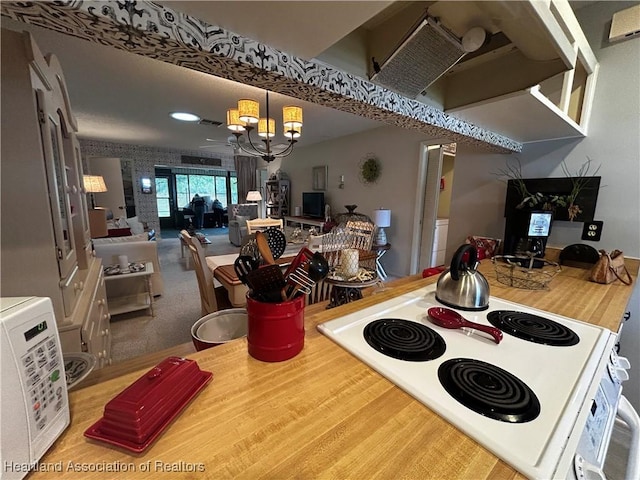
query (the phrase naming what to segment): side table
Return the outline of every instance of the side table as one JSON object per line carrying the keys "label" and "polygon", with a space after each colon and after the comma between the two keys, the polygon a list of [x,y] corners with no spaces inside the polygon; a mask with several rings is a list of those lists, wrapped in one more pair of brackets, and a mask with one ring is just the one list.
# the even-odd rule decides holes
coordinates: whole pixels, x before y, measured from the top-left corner
{"label": "side table", "polygon": [[121,282],[128,279],[139,279],[144,282],[144,292],[137,293],[133,288],[130,295],[114,296],[110,296],[107,288],[107,300],[110,314],[115,315],[149,308],[151,316],[155,316],[153,305],[153,294],[151,280],[151,275],[154,273],[153,262],[145,262],[145,269],[137,272],[122,273],[111,275],[104,275],[105,284]]}
{"label": "side table", "polygon": [[376,265],[376,270],[378,275],[381,279],[385,280],[387,279],[387,275],[380,261],[383,255],[391,248],[391,244],[388,243],[384,245],[372,245],[371,250],[375,252],[377,256],[375,261]]}

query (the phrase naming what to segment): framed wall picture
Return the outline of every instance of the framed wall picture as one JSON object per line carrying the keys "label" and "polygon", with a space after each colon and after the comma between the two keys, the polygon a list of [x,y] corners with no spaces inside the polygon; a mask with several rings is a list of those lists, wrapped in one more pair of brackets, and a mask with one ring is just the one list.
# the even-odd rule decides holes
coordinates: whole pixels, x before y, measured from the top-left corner
{"label": "framed wall picture", "polygon": [[324,165],[325,166],[317,166],[312,168],[312,186],[313,190],[326,190],[327,184],[328,170],[328,166]]}

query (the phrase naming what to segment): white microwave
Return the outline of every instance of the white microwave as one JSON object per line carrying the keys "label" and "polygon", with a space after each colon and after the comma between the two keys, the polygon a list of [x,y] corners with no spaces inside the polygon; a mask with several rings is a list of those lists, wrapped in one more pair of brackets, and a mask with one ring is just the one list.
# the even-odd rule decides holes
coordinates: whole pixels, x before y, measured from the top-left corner
{"label": "white microwave", "polygon": [[52,304],[50,298],[26,297],[0,298],[0,480],[21,479],[32,469],[36,468],[39,460],[70,423],[70,417],[63,357]]}

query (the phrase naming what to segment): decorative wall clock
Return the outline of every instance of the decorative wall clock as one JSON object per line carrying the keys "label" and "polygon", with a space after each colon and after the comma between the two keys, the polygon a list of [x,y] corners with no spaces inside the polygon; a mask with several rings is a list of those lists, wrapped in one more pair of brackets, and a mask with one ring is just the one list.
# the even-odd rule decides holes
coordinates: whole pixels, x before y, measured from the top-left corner
{"label": "decorative wall clock", "polygon": [[362,161],[360,165],[360,178],[362,182],[367,183],[374,183],[379,179],[381,172],[381,165],[379,161],[376,157],[371,155],[367,155]]}

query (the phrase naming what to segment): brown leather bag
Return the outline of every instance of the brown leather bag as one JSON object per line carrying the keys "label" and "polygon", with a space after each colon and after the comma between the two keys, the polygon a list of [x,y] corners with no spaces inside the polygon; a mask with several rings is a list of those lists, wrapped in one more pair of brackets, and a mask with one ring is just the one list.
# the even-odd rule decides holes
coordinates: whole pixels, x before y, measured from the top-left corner
{"label": "brown leather bag", "polygon": [[617,279],[627,285],[631,285],[632,281],[631,277],[625,265],[623,252],[619,250],[613,250],[610,254],[604,250],[600,250],[600,258],[593,267],[590,274],[590,280],[597,283],[606,284],[612,283]]}

